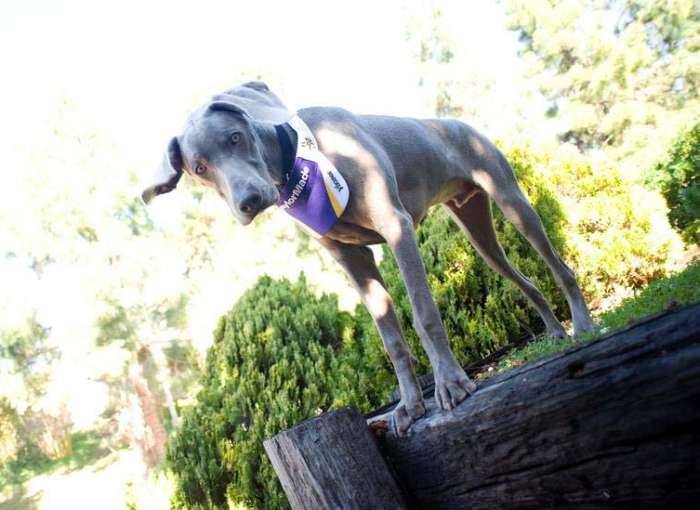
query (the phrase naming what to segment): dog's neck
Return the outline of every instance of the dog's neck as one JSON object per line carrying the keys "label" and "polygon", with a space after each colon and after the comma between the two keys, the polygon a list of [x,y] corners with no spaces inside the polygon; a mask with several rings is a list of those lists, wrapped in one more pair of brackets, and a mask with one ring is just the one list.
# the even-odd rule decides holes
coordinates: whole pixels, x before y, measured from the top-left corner
{"label": "dog's neck", "polygon": [[[278,188],[286,184],[288,174],[293,166],[296,154],[297,140],[297,136],[295,132],[287,123],[276,125],[268,122],[258,121],[253,121],[254,130],[260,141],[262,156],[271,177]],[[288,149],[284,149],[287,139],[291,147],[291,156],[289,156]],[[280,138],[280,129],[282,129],[282,138],[286,133],[286,137],[283,142]]]}
{"label": "dog's neck", "polygon": [[280,150],[280,157],[282,173],[284,177],[284,184],[285,184],[294,166],[296,157],[297,134],[288,123],[282,123],[284,124],[275,125],[275,129],[277,136],[278,146]]}

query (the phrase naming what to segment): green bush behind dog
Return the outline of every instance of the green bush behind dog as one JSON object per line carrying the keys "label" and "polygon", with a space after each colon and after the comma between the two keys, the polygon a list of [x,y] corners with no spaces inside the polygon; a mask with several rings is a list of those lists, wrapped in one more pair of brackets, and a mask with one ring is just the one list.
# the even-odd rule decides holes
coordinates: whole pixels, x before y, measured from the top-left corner
{"label": "green bush behind dog", "polygon": [[387,389],[391,389],[391,373],[387,370],[367,370],[366,365],[383,364],[383,355],[378,345],[373,349],[355,341],[354,322],[350,313],[338,311],[336,296],[323,295],[316,297],[302,276],[296,283],[262,277],[254,287],[245,293],[231,311],[222,317],[214,333],[214,342],[209,351],[200,391],[193,406],[185,413],[183,425],[169,443],[167,463],[177,476],[173,508],[225,508],[228,502],[244,503],[257,508],[286,508],[287,502],[262,446],[264,439],[305,419],[328,409],[353,403],[365,410],[378,405]]}
{"label": "green bush behind dog", "polygon": [[648,176],[649,182],[657,186],[666,200],[669,208],[669,218],[672,224],[682,235],[687,244],[700,244],[700,123],[697,124],[677,138],[666,158],[655,166]]}

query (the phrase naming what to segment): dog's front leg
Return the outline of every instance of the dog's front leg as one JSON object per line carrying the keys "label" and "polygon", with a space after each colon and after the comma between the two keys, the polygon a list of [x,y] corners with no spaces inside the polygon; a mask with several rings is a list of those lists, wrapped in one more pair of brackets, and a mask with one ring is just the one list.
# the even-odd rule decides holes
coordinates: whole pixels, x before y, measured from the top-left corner
{"label": "dog's front leg", "polygon": [[381,335],[385,349],[388,353],[398,378],[401,400],[393,412],[394,426],[399,435],[403,435],[414,421],[425,414],[425,408],[420,387],[413,368],[409,349],[404,339],[399,322],[395,314],[391,298],[386,290],[385,285],[377,267],[371,250],[367,247],[350,245],[327,239],[320,239],[321,243],[341,265],[347,272]]}
{"label": "dog's front leg", "polygon": [[451,352],[445,330],[437,307],[430,291],[424,266],[420,256],[415,236],[412,218],[405,211],[397,210],[382,222],[380,233],[386,240],[394,254],[406,286],[413,310],[413,319],[414,325],[432,365],[435,382],[435,397],[438,404],[443,410],[450,410],[476,390],[476,386],[468,377]]}

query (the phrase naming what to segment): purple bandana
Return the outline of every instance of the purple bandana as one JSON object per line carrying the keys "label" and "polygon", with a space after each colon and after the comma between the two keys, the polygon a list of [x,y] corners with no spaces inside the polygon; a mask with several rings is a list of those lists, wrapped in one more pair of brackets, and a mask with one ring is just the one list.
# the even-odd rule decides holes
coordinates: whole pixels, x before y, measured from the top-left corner
{"label": "purple bandana", "polygon": [[316,141],[308,128],[299,117],[295,117],[288,122],[298,135],[297,154],[293,168],[289,175],[286,185],[280,191],[280,199],[276,204],[297,220],[309,227],[319,235],[323,235],[333,227],[343,212],[348,201],[349,195],[347,184],[341,175],[328,159],[317,148]]}

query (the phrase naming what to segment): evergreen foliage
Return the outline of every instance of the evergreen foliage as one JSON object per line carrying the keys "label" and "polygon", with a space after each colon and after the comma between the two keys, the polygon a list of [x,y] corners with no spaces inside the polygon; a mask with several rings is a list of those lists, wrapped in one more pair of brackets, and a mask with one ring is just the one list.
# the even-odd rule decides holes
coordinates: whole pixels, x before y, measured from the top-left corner
{"label": "evergreen foliage", "polygon": [[541,177],[551,186],[568,218],[564,232],[566,246],[563,255],[575,270],[585,296],[594,306],[603,299],[628,295],[669,272],[674,259],[680,256],[682,244],[678,235],[669,228],[665,205],[658,193],[648,190],[622,174],[617,168],[606,164],[596,164],[574,152],[555,155],[548,152],[526,152],[516,148],[509,155],[517,170],[519,160],[529,160]]}
{"label": "evergreen foliage", "polygon": [[700,107],[698,62],[700,47],[700,10],[695,0],[651,1],[622,0],[601,2],[594,0],[566,0],[554,3],[543,0],[527,2],[508,0],[506,4],[510,28],[518,32],[522,46],[521,55],[531,77],[550,101],[549,115],[560,120],[560,139],[576,144],[581,150],[601,149],[620,163],[633,159],[635,165],[646,165],[658,157],[659,140],[673,135],[681,125],[697,117]]}
{"label": "evergreen foliage", "polygon": [[[368,353],[355,339],[351,314],[338,312],[336,297],[326,295],[316,298],[302,277],[296,284],[263,276],[220,321],[214,333],[214,343],[209,352],[201,389],[192,408],[185,413],[183,426],[170,441],[167,460],[176,480],[175,508],[209,509],[226,507],[228,503],[243,503],[256,508],[287,508],[287,502],[262,446],[263,440],[303,420],[335,407],[352,403],[366,410],[379,404],[383,394],[392,387],[380,378],[391,378],[390,372],[381,368],[386,362],[380,352]],[[366,369],[368,359],[381,366]]]}
{"label": "evergreen foliage", "polygon": [[677,139],[665,160],[657,164],[649,179],[657,185],[667,202],[669,209],[669,218],[671,223],[682,235],[685,241],[690,244],[700,244],[700,123],[697,124]]}

